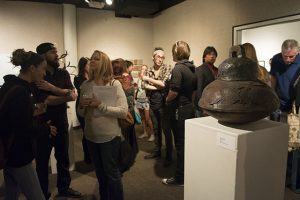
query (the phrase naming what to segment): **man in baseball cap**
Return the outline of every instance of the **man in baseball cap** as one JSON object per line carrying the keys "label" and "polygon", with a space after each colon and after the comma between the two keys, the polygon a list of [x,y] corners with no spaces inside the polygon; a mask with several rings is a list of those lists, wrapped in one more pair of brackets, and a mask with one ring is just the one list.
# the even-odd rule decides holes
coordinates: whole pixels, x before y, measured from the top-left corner
{"label": "man in baseball cap", "polygon": [[50,50],[56,49],[56,48],[53,43],[45,42],[47,43],[42,43],[36,47],[36,52],[41,55],[45,53]]}
{"label": "man in baseball cap", "polygon": [[59,61],[57,51],[57,49],[53,43],[47,42],[37,46],[36,51],[39,54],[44,57],[47,62],[46,75],[43,81],[36,83],[32,86],[32,92],[38,102],[43,102],[47,104],[47,112],[37,118],[42,122],[47,122],[51,121],[51,124],[57,127],[57,136],[51,138],[47,135],[38,139],[37,144],[36,168],[41,187],[46,199],[50,199],[51,194],[48,190],[48,165],[51,151],[54,146],[55,152],[55,157],[57,161],[57,185],[59,196],[74,198],[81,198],[81,193],[70,188],[71,177],[69,171],[69,163],[68,146],[69,142],[67,112],[67,102],[76,100],[77,95],[71,81],[68,71],[59,67]]}

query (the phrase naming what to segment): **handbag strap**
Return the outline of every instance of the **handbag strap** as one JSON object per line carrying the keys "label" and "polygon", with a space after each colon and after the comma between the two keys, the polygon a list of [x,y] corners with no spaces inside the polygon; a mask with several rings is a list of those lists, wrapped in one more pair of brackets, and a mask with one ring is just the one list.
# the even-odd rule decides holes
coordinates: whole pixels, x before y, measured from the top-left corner
{"label": "handbag strap", "polygon": [[116,79],[114,79],[110,82],[110,86],[113,86]]}

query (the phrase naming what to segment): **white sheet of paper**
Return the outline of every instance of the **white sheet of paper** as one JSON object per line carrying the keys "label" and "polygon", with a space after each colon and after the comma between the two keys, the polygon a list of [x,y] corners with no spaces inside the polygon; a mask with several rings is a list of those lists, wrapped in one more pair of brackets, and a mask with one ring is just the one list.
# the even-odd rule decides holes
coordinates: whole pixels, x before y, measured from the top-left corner
{"label": "white sheet of paper", "polygon": [[[93,86],[93,92],[96,98],[99,100],[104,104],[108,106],[114,106],[116,105],[117,95],[117,88],[113,86]],[[103,114],[96,109],[94,111],[94,116],[100,116]]]}

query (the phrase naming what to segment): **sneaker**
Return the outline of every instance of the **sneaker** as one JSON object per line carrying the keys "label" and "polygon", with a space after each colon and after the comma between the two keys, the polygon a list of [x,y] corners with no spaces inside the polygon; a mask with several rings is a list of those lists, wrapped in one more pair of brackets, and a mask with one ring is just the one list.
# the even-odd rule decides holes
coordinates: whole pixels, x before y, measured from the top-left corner
{"label": "sneaker", "polygon": [[148,136],[148,135],[145,131],[143,134],[138,137],[139,138],[141,139],[149,137]]}
{"label": "sneaker", "polygon": [[144,156],[144,159],[157,159],[161,158],[161,154],[158,152],[153,152],[149,154]]}
{"label": "sneaker", "polygon": [[76,191],[71,188],[68,188],[68,189],[61,191],[60,191],[58,195],[62,197],[75,198],[81,198],[82,196],[82,194],[80,192]]}
{"label": "sneaker", "polygon": [[154,133],[153,135],[152,133],[148,140],[149,142],[153,142],[155,139]]}
{"label": "sneaker", "polygon": [[173,177],[169,178],[162,179],[162,183],[167,184],[165,185],[180,186],[184,186],[184,183],[183,182],[179,182]]}

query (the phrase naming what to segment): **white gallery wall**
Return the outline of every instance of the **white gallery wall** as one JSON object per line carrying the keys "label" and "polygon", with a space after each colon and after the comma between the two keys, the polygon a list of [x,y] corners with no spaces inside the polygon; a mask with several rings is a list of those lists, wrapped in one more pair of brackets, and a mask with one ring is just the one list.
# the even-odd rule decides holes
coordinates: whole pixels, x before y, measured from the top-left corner
{"label": "white gallery wall", "polygon": [[55,4],[42,4],[27,2],[26,3],[16,2],[1,1],[0,6],[0,25],[1,29],[0,34],[0,85],[3,84],[2,76],[9,73],[18,74],[19,69],[14,67],[9,62],[12,51],[18,48],[23,48],[28,51],[34,51],[37,45],[43,42],[50,41],[57,44],[59,51],[62,51],[63,47],[62,10],[62,6]]}
{"label": "white gallery wall", "polygon": [[[299,0],[263,0],[217,0],[213,1],[195,0],[188,0],[164,11],[152,19],[134,18],[115,18],[113,12],[93,9],[77,9],[77,36],[78,58],[82,56],[90,56],[94,49],[104,50],[112,59],[120,57],[128,59],[141,59],[147,64],[151,64],[151,53],[154,46],[162,46],[166,51],[166,64],[173,64],[171,54],[171,48],[173,43],[177,40],[185,40],[190,44],[192,52],[191,59],[194,60],[196,65],[201,64],[203,49],[209,45],[215,46],[219,54],[216,64],[220,64],[228,55],[228,50],[232,43],[232,27],[238,25],[249,23],[300,13],[300,5]],[[62,5],[54,4],[12,1],[1,1],[0,6],[0,54],[11,53],[15,48],[23,47],[27,50],[34,50],[37,44],[41,42],[48,41],[57,43],[60,53],[63,49],[63,12]]]}
{"label": "white gallery wall", "polygon": [[15,49],[20,47],[30,50],[35,51],[36,46],[42,42],[49,41],[53,42],[58,44],[58,49],[61,50],[63,49],[63,17],[62,6],[57,4],[45,4],[29,2],[21,2],[1,1],[0,6],[0,25],[1,29],[0,34],[0,53],[11,53]]}
{"label": "white gallery wall", "polygon": [[78,57],[85,56],[90,57],[94,50],[99,50],[108,54],[111,59],[122,58],[131,60],[136,59],[142,59],[144,64],[152,64],[151,56],[153,41],[153,28],[152,19],[136,18],[116,18],[113,11],[100,11],[92,9],[77,9],[77,25],[78,47]]}
{"label": "white gallery wall", "polygon": [[[217,50],[219,54],[215,65],[218,65],[228,57],[228,50],[232,44],[232,27],[243,24],[249,23],[296,14],[300,14],[300,5],[299,0],[251,0],[216,0],[212,1],[200,0],[187,0],[162,12],[152,19],[138,18],[115,18],[114,12],[94,9],[76,9],[76,33],[72,35],[72,40],[77,40],[77,60],[83,56],[91,56],[92,52],[97,49],[105,52],[113,59],[121,57],[127,59],[141,59],[145,64],[152,65],[151,55],[154,47],[159,46],[163,47],[166,51],[166,58],[165,63],[173,65],[171,50],[172,45],[178,40],[183,40],[189,43],[192,51],[191,58],[198,67],[201,63],[203,51],[206,46],[214,46]],[[69,39],[64,30],[67,26],[68,20],[64,21],[64,12],[63,5],[57,4],[15,1],[2,1],[0,5],[0,85],[3,83],[2,76],[8,73],[18,73],[18,69],[13,69],[11,64],[9,64],[9,57],[12,51],[18,48],[35,51],[35,47],[42,42],[50,41],[57,44],[59,54],[63,53],[65,42]],[[71,23],[74,24],[74,18]]]}
{"label": "white gallery wall", "polygon": [[281,51],[281,46],[283,41],[287,39],[296,39],[300,44],[300,21],[291,22],[282,24],[277,24],[249,29],[243,30],[242,33],[241,43],[251,42],[256,48],[258,60],[260,61],[261,65],[265,67],[269,72],[270,68],[269,61],[273,56]]}
{"label": "white gallery wall", "polygon": [[194,60],[196,66],[201,65],[203,51],[206,46],[214,46],[217,50],[219,54],[216,63],[218,65],[225,59],[228,57],[228,51],[232,43],[232,27],[238,25],[250,23],[300,13],[300,5],[299,0],[242,0],[216,0],[212,1],[198,0],[187,0],[165,11],[160,15],[153,19],[153,36],[154,46],[162,46],[167,50],[166,61],[168,63],[172,62],[171,51],[172,45],[178,40],[183,40],[188,42],[191,47],[191,60]]}

